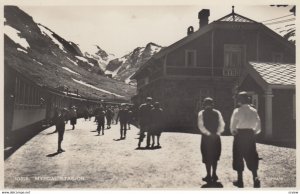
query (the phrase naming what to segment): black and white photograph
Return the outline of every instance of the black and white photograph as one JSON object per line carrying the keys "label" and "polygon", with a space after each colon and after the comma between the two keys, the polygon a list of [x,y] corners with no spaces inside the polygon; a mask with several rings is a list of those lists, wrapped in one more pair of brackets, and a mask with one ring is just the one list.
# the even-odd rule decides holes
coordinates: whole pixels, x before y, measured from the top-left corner
{"label": "black and white photograph", "polygon": [[239,190],[288,189],[289,193],[297,194],[297,180],[296,85],[296,2],[273,2],[245,4],[222,2],[211,4],[199,1],[193,3],[178,1],[164,3],[145,1],[133,3],[101,1],[90,4],[83,1],[60,3],[53,0],[46,3],[31,1],[21,3],[5,1],[3,5],[3,66],[1,70],[3,75],[3,190],[8,191],[17,190],[29,192],[33,189],[45,189],[150,190],[154,189],[167,190]]}

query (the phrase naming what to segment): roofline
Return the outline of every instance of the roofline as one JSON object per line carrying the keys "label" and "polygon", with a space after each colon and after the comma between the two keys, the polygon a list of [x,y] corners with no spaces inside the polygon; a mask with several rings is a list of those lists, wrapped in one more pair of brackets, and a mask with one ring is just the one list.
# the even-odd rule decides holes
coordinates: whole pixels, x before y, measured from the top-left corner
{"label": "roofline", "polygon": [[[295,89],[295,85],[290,85],[292,84],[287,85],[275,84],[271,84],[265,81],[254,68],[254,67],[249,64],[252,62],[256,62],[254,61],[249,61],[245,66],[245,72],[243,76],[238,80],[239,84],[238,85],[240,86],[242,82],[246,79],[247,75],[249,75],[253,77],[255,82],[260,86],[261,86],[264,91],[268,91],[270,89]],[[292,64],[290,65],[294,65],[296,64]]]}
{"label": "roofline", "polygon": [[164,48],[157,53],[155,54],[137,70],[133,76],[130,78],[135,79],[137,74],[139,74],[144,68],[148,66],[148,63],[152,62],[153,60],[161,58],[178,48],[195,39],[202,35],[203,35],[218,27],[219,23],[237,23],[241,24],[242,23],[248,25],[256,25],[258,26],[258,30],[262,30],[269,34],[278,40],[282,43],[286,45],[289,49],[294,50],[296,48],[294,44],[285,39],[281,36],[263,24],[250,19],[235,13],[235,15],[246,18],[247,19],[253,21],[253,23],[247,22],[236,22],[218,21],[221,19],[227,17],[227,16],[233,14],[231,13],[215,21],[201,28],[195,32],[190,35],[186,36],[174,43],[169,46]]}

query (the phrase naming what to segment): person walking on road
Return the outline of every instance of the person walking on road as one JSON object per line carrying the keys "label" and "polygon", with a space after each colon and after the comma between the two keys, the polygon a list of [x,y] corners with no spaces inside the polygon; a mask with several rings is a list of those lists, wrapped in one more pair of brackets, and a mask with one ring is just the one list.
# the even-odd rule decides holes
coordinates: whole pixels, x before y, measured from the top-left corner
{"label": "person walking on road", "polygon": [[105,113],[104,109],[102,105],[100,105],[95,111],[95,117],[97,124],[97,131],[99,136],[101,132],[102,130],[102,135],[104,135],[105,123]]}
{"label": "person walking on road", "polygon": [[77,125],[77,111],[75,106],[72,106],[70,112],[69,111],[70,117],[70,122],[72,126],[72,130],[76,129],[75,128],[76,123]]}
{"label": "person walking on road", "polygon": [[[213,108],[214,104],[213,99],[208,97],[203,100],[203,104],[204,110],[201,110],[198,115],[198,128],[202,134],[201,145],[202,161],[206,167],[207,175],[202,180],[209,183],[218,181],[218,177],[216,172],[217,168],[217,164],[221,154],[221,141],[220,136],[224,129],[225,124],[221,112]],[[211,172],[212,169],[212,174]]]}
{"label": "person walking on road", "polygon": [[116,121],[118,124],[118,119],[120,122],[120,139],[125,139],[126,137],[127,130],[128,116],[128,109],[126,108],[126,104],[122,104],[117,117]]}
{"label": "person walking on road", "polygon": [[111,123],[113,115],[113,112],[111,108],[109,106],[106,111],[106,115],[105,113],[107,124],[107,129],[110,129],[111,127]]}
{"label": "person walking on road", "polygon": [[155,136],[157,139],[157,147],[160,148],[160,138],[164,124],[163,125],[164,119],[163,110],[160,106],[159,102],[155,102],[154,105],[154,106],[151,110],[151,127],[150,132],[152,139],[152,143],[151,147],[155,147]]}
{"label": "person walking on road", "polygon": [[116,105],[113,110],[113,120],[114,124],[117,124],[117,118],[119,113],[119,109],[118,105]]}
{"label": "person walking on road", "polygon": [[138,145],[138,148],[140,148],[142,142],[145,137],[145,132],[147,132],[147,143],[146,148],[149,148],[150,146],[150,136],[149,131],[151,123],[151,111],[153,107],[152,104],[152,99],[151,97],[147,97],[146,99],[146,103],[140,105],[139,110],[139,117],[140,133]]}
{"label": "person walking on road", "polygon": [[253,177],[253,182],[254,188],[260,188],[260,181],[257,172],[259,164],[259,159],[258,154],[256,148],[255,136],[261,132],[261,121],[256,109],[250,106],[248,94],[245,92],[240,92],[237,97],[237,100],[239,107],[234,110],[231,118],[230,129],[233,136],[234,134],[233,149],[233,169],[237,172],[238,180],[233,182],[234,185],[241,188],[244,187],[243,179],[244,159],[248,168],[252,173]]}
{"label": "person walking on road", "polygon": [[66,120],[67,109],[65,108],[63,109],[58,109],[57,112],[57,116],[55,122],[57,123],[55,123],[58,134],[58,148],[57,153],[60,153],[66,151],[64,150],[63,150],[61,145],[63,140],[65,129],[65,123],[67,119]]}

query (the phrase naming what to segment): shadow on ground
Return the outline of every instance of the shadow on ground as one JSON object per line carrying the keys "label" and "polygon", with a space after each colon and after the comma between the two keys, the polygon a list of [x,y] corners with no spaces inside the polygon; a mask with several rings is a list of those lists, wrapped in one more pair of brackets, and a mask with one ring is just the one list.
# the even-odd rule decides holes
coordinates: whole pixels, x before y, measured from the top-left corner
{"label": "shadow on ground", "polygon": [[211,183],[207,183],[201,186],[201,188],[223,188],[223,184],[220,182],[213,182]]}

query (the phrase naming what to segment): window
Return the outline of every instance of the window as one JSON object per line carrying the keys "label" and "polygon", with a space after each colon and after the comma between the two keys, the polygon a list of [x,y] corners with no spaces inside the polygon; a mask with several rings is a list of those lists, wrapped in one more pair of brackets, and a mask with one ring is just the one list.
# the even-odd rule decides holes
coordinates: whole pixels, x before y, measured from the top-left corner
{"label": "window", "polygon": [[223,75],[226,76],[238,76],[240,72],[240,68],[242,65],[244,60],[243,59],[243,54],[244,49],[245,49],[243,45],[225,44],[224,47],[224,62]]}
{"label": "window", "polygon": [[237,45],[225,45],[224,48],[224,67],[239,67],[241,66],[242,58],[242,50],[241,46]]}
{"label": "window", "polygon": [[278,52],[273,52],[272,55],[272,61],[276,63],[279,63],[283,61],[283,54]]}
{"label": "window", "polygon": [[185,55],[185,62],[186,66],[191,67],[196,66],[196,50],[186,50]]}

